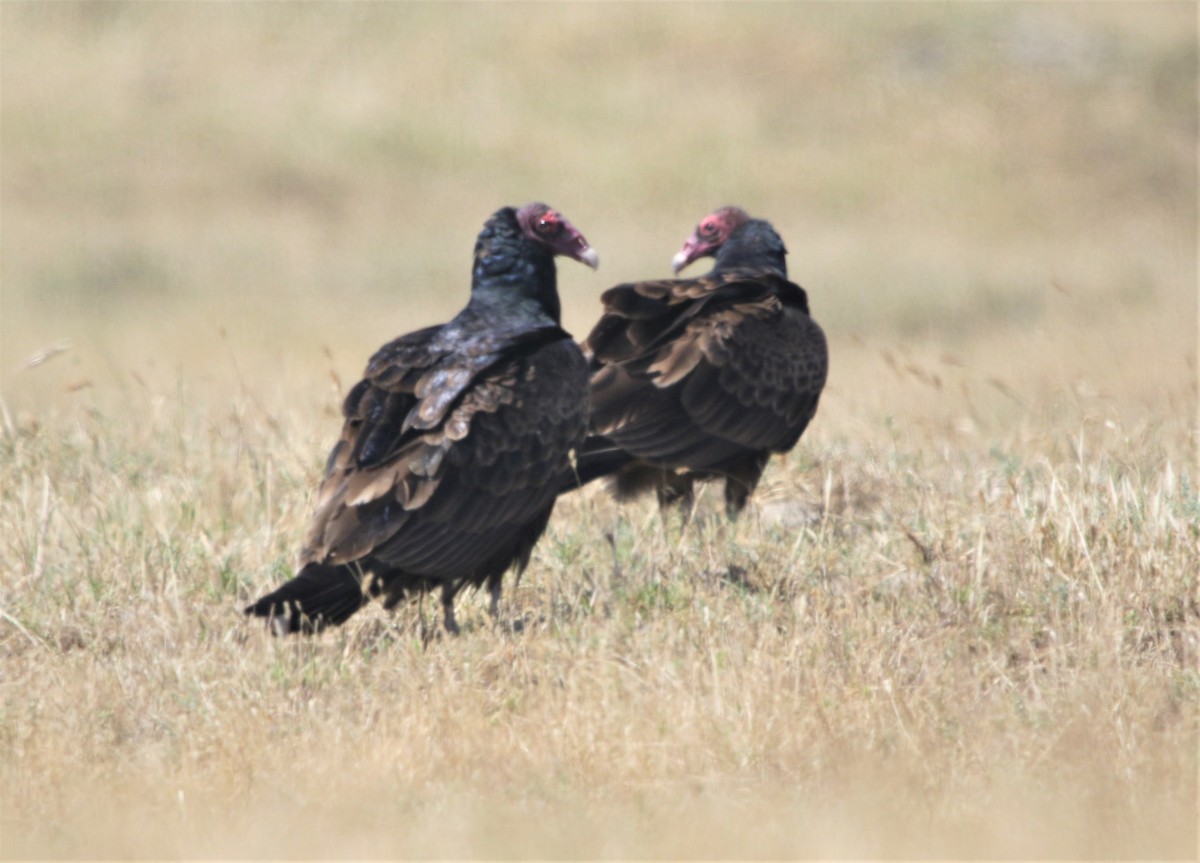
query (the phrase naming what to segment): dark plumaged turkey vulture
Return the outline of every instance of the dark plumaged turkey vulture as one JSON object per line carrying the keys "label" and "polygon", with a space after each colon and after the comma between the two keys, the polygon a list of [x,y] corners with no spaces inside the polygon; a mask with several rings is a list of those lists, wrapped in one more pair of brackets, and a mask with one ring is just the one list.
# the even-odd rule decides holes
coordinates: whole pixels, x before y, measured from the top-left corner
{"label": "dark plumaged turkey vulture", "polygon": [[704,218],[672,262],[675,273],[702,256],[716,256],[712,271],[697,278],[638,282],[615,286],[603,294],[604,314],[584,343],[589,354],[592,408],[589,432],[566,488],[609,475],[619,500],[653,487],[662,507],[677,501],[691,511],[694,480],[723,479],[727,513],[734,518],[744,507],[771,455],[792,449],[815,413],[827,375],[828,355],[824,333],[810,316],[806,292],[787,278],[784,243],[769,222],[751,218],[738,207],[725,207]]}
{"label": "dark plumaged turkey vulture", "polygon": [[300,571],[294,578],[246,608],[246,613],[270,619],[273,632],[314,632],[343,622],[377,595],[388,608],[407,597],[440,587],[446,630],[455,634],[454,598],[462,587],[488,585],[493,616],[497,613],[503,575],[512,566],[523,570],[548,522],[570,454],[584,439],[588,410],[586,363],[578,346],[561,326],[554,257],[561,254],[596,268],[599,257],[565,217],[542,203],[501,209],[487,221],[475,244],[470,302],[451,322],[407,334],[382,347],[369,361],[363,378],[344,399],[344,428],[328,459],[314,517],[300,553]]}

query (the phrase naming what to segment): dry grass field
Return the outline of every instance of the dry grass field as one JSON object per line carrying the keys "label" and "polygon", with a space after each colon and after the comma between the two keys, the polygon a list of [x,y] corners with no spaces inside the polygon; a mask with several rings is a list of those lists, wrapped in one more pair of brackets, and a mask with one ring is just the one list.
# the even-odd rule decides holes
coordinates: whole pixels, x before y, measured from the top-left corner
{"label": "dry grass field", "polygon": [[[1196,854],[1200,676],[1200,473],[1197,469],[1197,9],[1193,3],[1017,4],[2,4],[0,16],[0,857],[357,857],[885,857],[1194,858]],[[702,214],[729,202],[772,220],[789,243],[791,267],[830,338],[833,371],[818,416],[795,452],[774,462],[746,516],[729,526],[710,492],[693,524],[663,523],[649,500],[618,509],[598,487],[562,500],[520,586],[508,583],[505,613],[522,627],[493,628],[481,596],[460,600],[461,638],[423,638],[433,608],[370,609],[320,639],[276,641],[241,617],[241,605],[290,573],[343,395],[379,343],[450,315],[465,301],[473,236],[496,207],[541,198],[561,208],[601,252],[601,271],[559,264],[566,326],[583,336],[609,284],[669,274],[668,260]]]}

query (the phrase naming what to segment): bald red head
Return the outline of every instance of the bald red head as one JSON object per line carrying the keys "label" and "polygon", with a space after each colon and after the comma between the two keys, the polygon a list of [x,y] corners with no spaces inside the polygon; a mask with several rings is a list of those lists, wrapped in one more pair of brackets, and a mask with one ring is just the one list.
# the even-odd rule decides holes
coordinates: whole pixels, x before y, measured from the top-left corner
{"label": "bald red head", "polygon": [[751,220],[746,212],[736,206],[727,206],[719,209],[702,219],[691,236],[686,240],[681,249],[672,260],[672,269],[677,273],[699,257],[715,256],[734,231]]}
{"label": "bald red head", "polygon": [[516,216],[522,231],[526,236],[549,249],[552,254],[566,256],[581,262],[594,269],[598,267],[598,254],[593,250],[580,232],[561,214],[546,204],[538,202],[533,202],[525,205],[518,210]]}

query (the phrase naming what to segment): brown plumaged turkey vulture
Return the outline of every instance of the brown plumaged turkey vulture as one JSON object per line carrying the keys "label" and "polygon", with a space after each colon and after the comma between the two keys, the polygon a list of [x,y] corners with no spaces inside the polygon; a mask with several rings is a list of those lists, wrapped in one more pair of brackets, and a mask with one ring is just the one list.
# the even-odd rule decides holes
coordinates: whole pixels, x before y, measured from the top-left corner
{"label": "brown plumaged turkey vulture", "polygon": [[740,208],[725,207],[704,218],[672,262],[675,273],[702,256],[716,256],[712,271],[697,278],[637,282],[615,286],[603,294],[604,314],[584,343],[589,354],[592,408],[588,437],[579,451],[574,473],[565,484],[568,489],[607,475],[619,500],[653,487],[662,506],[678,502],[691,511],[694,480],[723,479],[727,513],[734,518],[744,507],[772,454],[792,449],[815,413],[826,378],[829,358],[824,333],[810,316],[806,292],[787,278],[784,242],[768,222],[751,218]]}
{"label": "brown plumaged turkey vulture", "polygon": [[554,256],[564,255],[596,268],[599,257],[565,217],[542,203],[498,210],[486,223],[475,244],[470,302],[451,322],[401,336],[378,350],[345,400],[343,431],[328,458],[313,520],[304,540],[297,576],[246,608],[247,614],[268,618],[275,633],[314,632],[343,622],[377,595],[389,609],[404,598],[440,587],[446,630],[457,633],[453,602],[461,587],[488,585],[493,616],[497,614],[503,574],[512,566],[523,570],[550,517],[561,476],[585,435],[588,407],[586,363],[578,346],[561,326]]}

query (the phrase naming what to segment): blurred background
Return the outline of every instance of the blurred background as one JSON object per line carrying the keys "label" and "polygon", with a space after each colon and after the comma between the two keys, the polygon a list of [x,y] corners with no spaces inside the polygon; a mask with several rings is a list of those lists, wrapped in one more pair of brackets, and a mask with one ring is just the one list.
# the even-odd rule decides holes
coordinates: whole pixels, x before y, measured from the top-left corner
{"label": "blurred background", "polygon": [[1172,426],[1180,446],[1196,416],[1197,248],[1197,9],[1194,3],[784,4],[267,4],[104,3],[0,4],[0,384],[9,421],[70,416],[75,410],[118,410],[148,395],[204,407],[239,392],[271,405],[333,408],[375,347],[398,334],[449,317],[466,301],[473,238],[497,207],[542,198],[565,212],[601,253],[600,272],[560,262],[565,325],[581,339],[598,316],[600,291],[622,280],[669,276],[669,259],[703,214],[731,202],[773,222],[789,244],[791,270],[831,338],[834,368],[815,434],[852,434],[883,419],[967,437],[1062,421]]}

